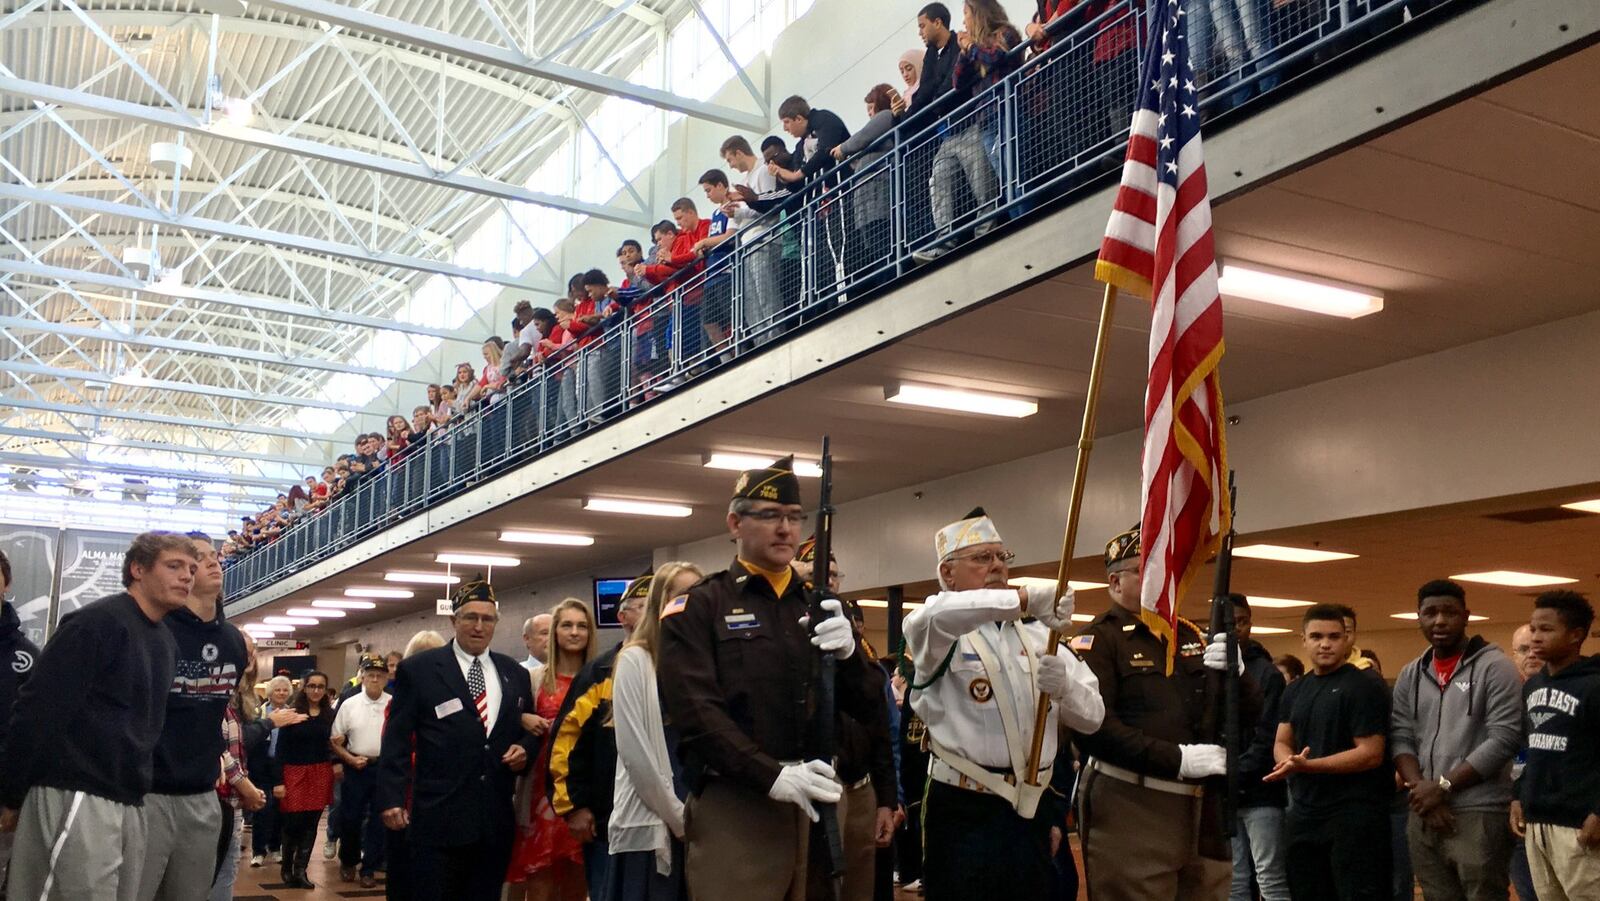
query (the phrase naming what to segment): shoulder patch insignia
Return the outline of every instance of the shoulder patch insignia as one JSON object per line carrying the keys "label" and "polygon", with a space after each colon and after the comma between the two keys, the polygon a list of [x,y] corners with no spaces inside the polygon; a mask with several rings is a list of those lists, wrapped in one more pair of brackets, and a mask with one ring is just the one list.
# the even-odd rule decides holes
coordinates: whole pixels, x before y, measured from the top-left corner
{"label": "shoulder patch insignia", "polygon": [[1076,652],[1088,651],[1092,648],[1095,638],[1094,634],[1081,634],[1071,638],[1068,644],[1069,648]]}
{"label": "shoulder patch insignia", "polygon": [[659,617],[662,621],[670,616],[683,612],[686,609],[689,596],[687,594],[676,597],[663,606]]}

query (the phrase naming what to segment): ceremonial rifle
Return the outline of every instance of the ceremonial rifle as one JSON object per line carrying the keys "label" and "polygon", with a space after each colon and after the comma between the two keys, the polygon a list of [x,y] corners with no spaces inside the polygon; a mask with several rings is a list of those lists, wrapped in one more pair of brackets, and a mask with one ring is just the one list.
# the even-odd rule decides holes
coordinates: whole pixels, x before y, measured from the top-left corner
{"label": "ceremonial rifle", "polygon": [[[1237,521],[1236,492],[1232,470],[1228,473],[1229,508],[1235,514],[1223,539],[1217,558],[1209,637],[1221,633],[1226,636],[1227,660],[1225,670],[1208,672],[1208,725],[1205,734],[1222,744],[1226,753],[1225,792],[1221,805],[1223,835],[1231,839],[1236,833],[1236,813],[1239,784],[1238,759],[1240,752],[1240,684],[1239,663],[1241,652],[1237,639],[1234,609],[1231,599],[1231,566],[1235,530],[1231,524]],[[1221,722],[1217,722],[1216,711],[1220,694]]]}
{"label": "ceremonial rifle", "polygon": [[[822,446],[818,518],[815,534],[811,592],[808,601],[810,621],[814,630],[828,614],[821,607],[822,601],[831,596],[829,586],[832,564],[831,544],[833,507],[831,501],[832,479],[830,444],[828,436],[824,436]],[[831,766],[835,765],[836,743],[835,737],[837,709],[836,696],[836,677],[837,659],[832,652],[823,651],[819,660],[818,690],[814,729],[816,757]],[[816,807],[828,847],[832,896],[837,898],[846,863],[836,805],[817,803]]]}

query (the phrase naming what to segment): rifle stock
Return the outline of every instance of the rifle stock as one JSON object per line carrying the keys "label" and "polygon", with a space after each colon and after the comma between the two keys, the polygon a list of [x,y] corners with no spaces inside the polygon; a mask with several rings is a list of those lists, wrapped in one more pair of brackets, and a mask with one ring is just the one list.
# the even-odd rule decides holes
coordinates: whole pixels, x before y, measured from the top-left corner
{"label": "rifle stock", "polygon": [[[821,463],[822,470],[809,607],[810,622],[818,625],[826,615],[821,606],[822,601],[829,596],[829,582],[832,558],[831,548],[833,507],[831,503],[832,473],[829,437],[823,436]],[[822,652],[819,657],[818,692],[814,728],[817,758],[833,766],[836,752],[836,677],[837,661],[832,653]],[[838,898],[839,882],[846,868],[841,830],[835,805],[817,803],[820,825],[826,838],[830,865],[831,896]]]}
{"label": "rifle stock", "polygon": [[[1207,684],[1209,702],[1203,729],[1208,738],[1223,745],[1227,758],[1226,773],[1222,778],[1224,794],[1220,803],[1223,835],[1230,839],[1235,836],[1239,777],[1237,765],[1240,752],[1240,686],[1239,663],[1241,651],[1238,644],[1233,606],[1231,599],[1231,564],[1235,530],[1231,527],[1224,536],[1218,554],[1208,638],[1219,633],[1227,636],[1227,666],[1222,672],[1209,671]],[[1231,508],[1237,517],[1234,475],[1231,470],[1227,476]]]}

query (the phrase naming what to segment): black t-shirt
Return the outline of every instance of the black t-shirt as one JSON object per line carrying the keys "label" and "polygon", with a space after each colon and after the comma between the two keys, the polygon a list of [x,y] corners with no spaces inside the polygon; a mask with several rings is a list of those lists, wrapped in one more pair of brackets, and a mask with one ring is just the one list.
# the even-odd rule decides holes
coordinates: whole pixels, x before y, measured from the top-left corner
{"label": "black t-shirt", "polygon": [[[1389,696],[1382,680],[1347,663],[1325,677],[1310,673],[1290,684],[1284,691],[1280,704],[1280,720],[1293,726],[1295,751],[1309,747],[1311,759],[1325,757],[1355,748],[1355,738],[1373,735],[1387,736],[1389,717]],[[1288,778],[1293,810],[1298,816],[1317,818],[1359,805],[1385,807],[1395,791],[1386,747],[1383,764],[1366,772],[1335,774],[1293,774]]]}

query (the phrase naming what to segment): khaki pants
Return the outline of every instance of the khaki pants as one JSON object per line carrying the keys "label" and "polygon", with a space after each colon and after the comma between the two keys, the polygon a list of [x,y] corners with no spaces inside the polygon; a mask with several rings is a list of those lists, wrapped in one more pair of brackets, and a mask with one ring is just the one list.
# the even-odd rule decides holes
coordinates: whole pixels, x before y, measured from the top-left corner
{"label": "khaki pants", "polygon": [[838,806],[846,865],[840,901],[873,901],[877,851],[875,840],[876,812],[876,797],[870,779],[865,784],[845,791]]}
{"label": "khaki pants", "polygon": [[1510,880],[1509,869],[1512,837],[1506,811],[1473,810],[1454,812],[1454,831],[1447,835],[1426,828],[1414,812],[1408,816],[1406,835],[1412,868],[1427,901],[1502,901]]}
{"label": "khaki pants", "polygon": [[1078,808],[1085,877],[1090,901],[1225,901],[1231,882],[1231,862],[1204,858],[1197,852],[1201,799],[1160,791],[1113,778],[1089,766],[1081,775],[1078,791]]}
{"label": "khaki pants", "polygon": [[1528,823],[1526,829],[1526,846],[1529,865],[1535,889],[1540,901],[1600,901],[1600,851],[1584,848],[1577,841],[1579,829],[1547,824]]}
{"label": "khaki pants", "polygon": [[[82,792],[36,786],[28,790],[20,812],[7,884],[7,898],[23,901],[134,901],[145,856],[145,809],[121,804]],[[215,854],[214,838],[209,852]]]}
{"label": "khaki pants", "polygon": [[686,806],[685,840],[686,850],[685,873],[690,897],[699,901],[805,901],[810,820],[797,805],[772,801],[765,794],[713,777],[699,794],[691,797]]}

